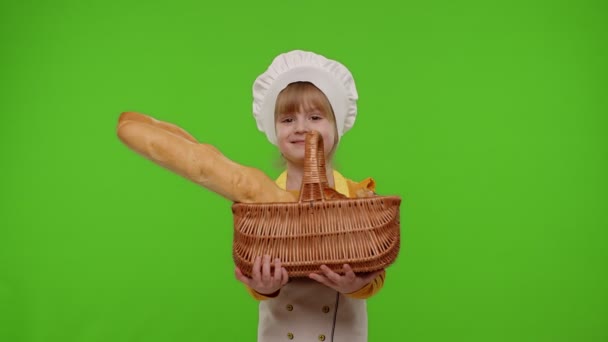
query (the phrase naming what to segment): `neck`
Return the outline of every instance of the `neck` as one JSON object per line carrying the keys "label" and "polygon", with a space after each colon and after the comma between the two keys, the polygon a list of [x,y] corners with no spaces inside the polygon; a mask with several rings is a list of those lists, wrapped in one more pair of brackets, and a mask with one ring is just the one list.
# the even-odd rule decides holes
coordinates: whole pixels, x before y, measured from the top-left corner
{"label": "neck", "polygon": [[[286,190],[291,191],[295,190],[299,191],[301,188],[303,176],[303,167],[300,165],[295,165],[289,162],[287,164],[287,170]],[[330,187],[334,188],[335,186],[333,174],[333,168],[331,164],[326,160],[326,176]]]}

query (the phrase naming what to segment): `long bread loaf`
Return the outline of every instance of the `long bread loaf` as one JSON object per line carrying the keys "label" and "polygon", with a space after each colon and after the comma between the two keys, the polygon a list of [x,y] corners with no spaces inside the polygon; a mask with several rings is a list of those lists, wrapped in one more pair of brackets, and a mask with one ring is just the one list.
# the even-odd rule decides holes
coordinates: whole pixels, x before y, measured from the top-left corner
{"label": "long bread loaf", "polygon": [[117,130],[117,135],[122,142],[137,153],[159,165],[184,177],[234,202],[249,203],[294,202],[298,200],[294,195],[281,189],[268,176],[258,169],[241,165],[230,160],[214,147],[208,144],[202,144],[184,130],[175,125],[157,120],[147,115],[131,112],[125,112],[120,115]]}

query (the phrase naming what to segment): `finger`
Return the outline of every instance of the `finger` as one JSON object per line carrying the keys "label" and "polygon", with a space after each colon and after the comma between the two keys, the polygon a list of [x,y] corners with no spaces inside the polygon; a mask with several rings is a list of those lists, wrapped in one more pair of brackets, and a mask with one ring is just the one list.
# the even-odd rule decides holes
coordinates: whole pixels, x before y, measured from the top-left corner
{"label": "finger", "polygon": [[289,280],[289,278],[287,270],[284,268],[282,268],[282,280],[281,285],[284,286]]}
{"label": "finger", "polygon": [[276,284],[281,283],[281,279],[283,274],[280,259],[278,258],[275,259],[274,272],[274,279],[273,279]]}
{"label": "finger", "polygon": [[322,265],[321,268],[322,271],[327,278],[333,282],[337,284],[338,283],[341,281],[341,276],[338,274],[334,272],[328,267],[326,265]]}
{"label": "finger", "polygon": [[236,267],[235,270],[235,275],[237,279],[246,285],[250,287],[250,279],[244,275],[240,269],[241,268]]}
{"label": "finger", "polygon": [[351,265],[345,264],[343,266],[344,276],[346,279],[352,282],[356,277],[356,275],[350,266]]}
{"label": "finger", "polygon": [[254,259],[254,262],[252,272],[252,277],[254,281],[259,281],[261,278],[260,270],[261,258],[262,257],[258,256]]}
{"label": "finger", "polygon": [[264,283],[268,283],[269,282],[271,278],[270,267],[270,256],[268,255],[264,255],[264,258],[262,268],[262,280]]}
{"label": "finger", "polygon": [[334,284],[328,279],[322,275],[313,273],[311,273],[310,275],[309,273],[309,278],[314,280],[329,287],[334,288],[335,284]]}

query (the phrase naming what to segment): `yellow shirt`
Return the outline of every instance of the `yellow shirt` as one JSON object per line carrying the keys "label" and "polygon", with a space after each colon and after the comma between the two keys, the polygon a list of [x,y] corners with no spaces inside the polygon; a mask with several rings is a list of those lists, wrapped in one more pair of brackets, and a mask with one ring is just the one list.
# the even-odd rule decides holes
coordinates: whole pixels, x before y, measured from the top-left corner
{"label": "yellow shirt", "polygon": [[[344,177],[338,172],[334,170],[333,173],[335,186],[334,189],[338,192],[350,198],[363,197],[366,193],[375,191],[375,182],[372,178],[368,178],[360,182],[355,182]],[[365,299],[370,297],[377,293],[383,286],[386,274],[383,270],[373,281],[359,290],[346,295],[353,298],[360,299]],[[257,300],[263,300],[275,297],[278,295],[278,291],[272,295],[268,296],[258,293],[254,290],[246,286],[247,289],[252,296]],[[284,171],[276,180],[277,185],[284,190],[286,189],[287,174]]]}

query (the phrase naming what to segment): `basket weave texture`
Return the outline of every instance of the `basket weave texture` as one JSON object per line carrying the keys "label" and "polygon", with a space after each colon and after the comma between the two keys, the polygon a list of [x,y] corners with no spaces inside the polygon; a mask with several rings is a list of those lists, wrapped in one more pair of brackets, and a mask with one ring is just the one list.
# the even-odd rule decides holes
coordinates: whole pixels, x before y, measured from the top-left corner
{"label": "basket weave texture", "polygon": [[320,271],[320,265],[326,265],[336,273],[343,274],[342,264],[349,264],[355,273],[376,271],[387,267],[395,261],[400,247],[400,226],[399,209],[402,198],[395,196],[377,196],[362,198],[347,198],[329,187],[326,175],[322,137],[316,132],[307,133],[305,146],[304,174],[298,203],[234,203],[232,207],[234,222],[233,253],[234,262],[246,276],[252,277],[252,265],[257,256],[270,255],[272,259],[279,258],[291,278],[306,277],[311,273]]}

